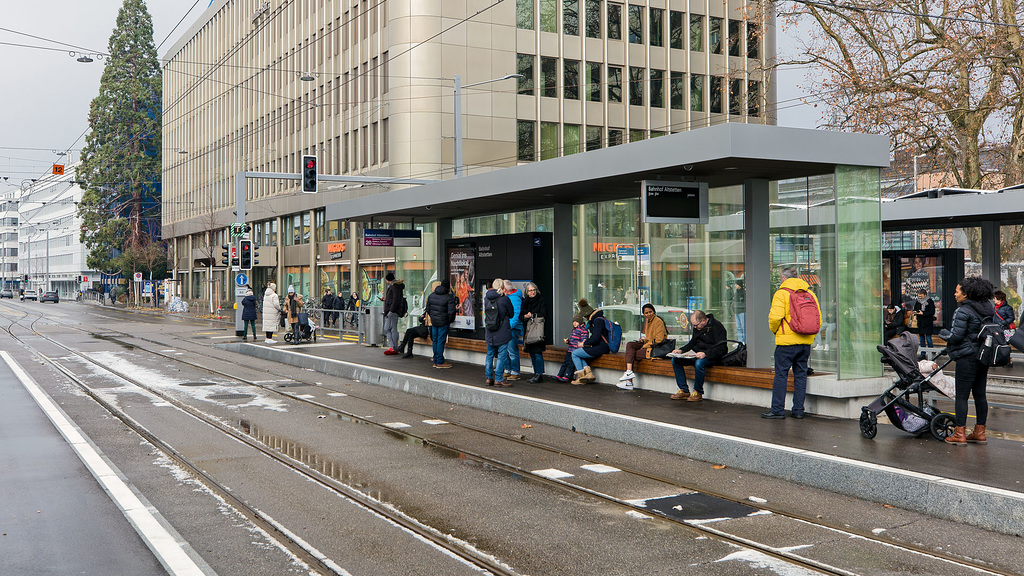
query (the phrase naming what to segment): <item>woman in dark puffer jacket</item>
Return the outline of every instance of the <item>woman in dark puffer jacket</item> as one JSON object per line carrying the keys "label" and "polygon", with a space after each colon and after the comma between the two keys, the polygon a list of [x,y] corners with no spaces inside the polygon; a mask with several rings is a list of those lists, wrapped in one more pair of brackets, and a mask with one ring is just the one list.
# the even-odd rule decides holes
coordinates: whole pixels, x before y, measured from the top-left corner
{"label": "woman in dark puffer jacket", "polygon": [[[946,341],[948,354],[955,363],[955,433],[945,439],[945,443],[962,446],[969,442],[983,444],[987,442],[985,435],[988,407],[986,396],[986,388],[988,367],[978,362],[978,345],[975,338],[984,323],[990,322],[994,312],[993,298],[994,288],[990,282],[980,277],[967,277],[957,285],[954,296],[960,306],[954,312],[951,329],[941,331],[939,335]],[[976,425],[970,434],[965,434],[969,397],[973,395],[976,411]]]}

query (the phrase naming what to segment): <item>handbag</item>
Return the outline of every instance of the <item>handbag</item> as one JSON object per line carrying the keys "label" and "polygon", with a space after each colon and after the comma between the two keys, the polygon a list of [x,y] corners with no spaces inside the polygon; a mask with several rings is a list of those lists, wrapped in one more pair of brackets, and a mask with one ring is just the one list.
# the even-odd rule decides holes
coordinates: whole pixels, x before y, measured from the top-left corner
{"label": "handbag", "polygon": [[908,312],[907,316],[906,325],[909,328],[914,329],[918,329],[918,316],[912,312]]}
{"label": "handbag", "polygon": [[661,358],[665,357],[676,348],[676,339],[671,339],[667,338],[651,348],[650,355],[651,358]]}
{"label": "handbag", "polygon": [[531,317],[528,321],[526,327],[526,333],[524,337],[524,344],[536,344],[544,341],[545,323],[545,319],[542,317]]}
{"label": "handbag", "polygon": [[1024,352],[1024,330],[1016,330],[1011,336],[1008,340],[1008,342],[1011,346],[1019,351]]}
{"label": "handbag", "polygon": [[286,325],[286,315],[284,311],[281,311],[279,315],[279,327],[284,328]]}

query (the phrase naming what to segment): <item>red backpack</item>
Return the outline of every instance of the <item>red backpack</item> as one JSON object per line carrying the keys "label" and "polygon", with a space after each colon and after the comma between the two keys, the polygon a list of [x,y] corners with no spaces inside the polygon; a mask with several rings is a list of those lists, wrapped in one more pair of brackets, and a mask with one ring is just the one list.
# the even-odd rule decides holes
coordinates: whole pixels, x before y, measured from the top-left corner
{"label": "red backpack", "polygon": [[795,333],[806,335],[815,335],[820,331],[822,323],[820,310],[813,294],[806,290],[794,290],[787,288],[782,288],[790,294],[789,300],[790,318],[788,323]]}

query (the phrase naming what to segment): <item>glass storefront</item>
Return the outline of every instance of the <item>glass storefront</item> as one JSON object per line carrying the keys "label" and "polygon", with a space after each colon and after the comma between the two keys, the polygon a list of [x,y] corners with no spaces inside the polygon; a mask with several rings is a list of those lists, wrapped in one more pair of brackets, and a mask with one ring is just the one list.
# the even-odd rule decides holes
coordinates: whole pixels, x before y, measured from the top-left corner
{"label": "glass storefront", "polygon": [[286,295],[289,286],[294,287],[296,292],[302,295],[304,301],[308,301],[312,293],[310,266],[291,266],[285,268],[284,280],[283,285],[278,286],[278,293],[282,296]]}

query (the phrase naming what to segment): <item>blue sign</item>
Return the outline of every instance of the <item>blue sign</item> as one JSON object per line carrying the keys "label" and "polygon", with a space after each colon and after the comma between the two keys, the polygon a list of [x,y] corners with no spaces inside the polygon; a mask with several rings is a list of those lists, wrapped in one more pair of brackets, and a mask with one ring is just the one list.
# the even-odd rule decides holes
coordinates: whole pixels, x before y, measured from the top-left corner
{"label": "blue sign", "polygon": [[244,286],[248,284],[248,279],[247,274],[241,273],[236,275],[236,285],[240,287]]}

